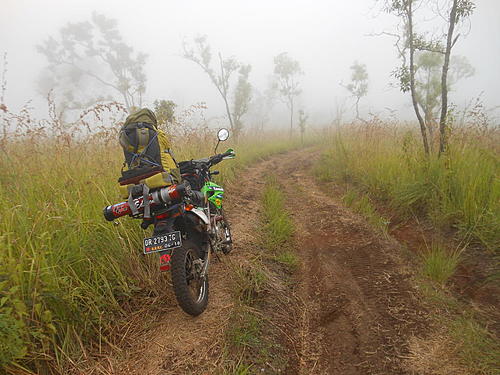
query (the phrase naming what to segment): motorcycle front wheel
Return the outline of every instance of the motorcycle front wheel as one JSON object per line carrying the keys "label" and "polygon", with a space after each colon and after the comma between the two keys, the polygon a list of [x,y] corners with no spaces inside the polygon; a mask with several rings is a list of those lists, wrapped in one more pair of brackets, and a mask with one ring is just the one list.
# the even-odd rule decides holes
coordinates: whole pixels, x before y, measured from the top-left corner
{"label": "motorcycle front wheel", "polygon": [[183,310],[188,314],[194,316],[200,315],[206,308],[208,304],[209,287],[208,274],[204,278],[200,278],[201,264],[202,259],[200,257],[202,252],[199,246],[192,241],[186,240],[181,247],[174,250],[171,263],[172,265],[171,270],[173,289],[178,303]]}

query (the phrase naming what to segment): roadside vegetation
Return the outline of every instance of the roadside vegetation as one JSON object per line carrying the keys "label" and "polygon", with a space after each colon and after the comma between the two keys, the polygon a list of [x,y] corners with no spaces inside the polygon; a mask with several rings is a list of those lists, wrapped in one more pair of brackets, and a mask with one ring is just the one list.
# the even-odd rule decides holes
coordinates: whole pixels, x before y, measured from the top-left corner
{"label": "roadside vegetation", "polygon": [[388,227],[389,221],[381,216],[376,209],[370,200],[367,195],[359,194],[354,190],[350,190],[342,197],[343,203],[349,207],[354,211],[360,214],[366,218],[368,222],[380,230],[382,233],[387,234]]}
{"label": "roadside vegetation", "polygon": [[336,131],[331,138],[331,145],[314,172],[323,181],[338,181],[351,184],[372,199],[385,202],[400,215],[404,217],[418,216],[424,217],[434,225],[444,230],[450,229],[455,231],[457,236],[467,242],[481,245],[488,251],[498,253],[500,246],[500,182],[498,178],[500,166],[498,154],[500,141],[500,132],[496,129],[473,129],[460,131],[455,134],[447,152],[440,157],[434,156],[427,156],[423,153],[417,136],[409,129],[372,122],[372,124],[347,126]]}
{"label": "roadside vegetation", "polygon": [[[333,132],[330,146],[316,166],[315,173],[322,182],[334,181],[348,191],[343,197],[344,203],[367,218],[372,225],[387,232],[389,223],[381,218],[389,213],[399,222],[412,220],[436,232],[446,243],[427,238],[414,261],[419,266],[417,282],[435,321],[436,333],[424,338],[414,338],[411,344],[412,356],[408,366],[418,373],[449,374],[453,373],[496,374],[500,349],[493,332],[488,328],[495,317],[453,292],[453,276],[462,262],[466,262],[474,248],[474,256],[481,256],[490,262],[498,264],[500,245],[500,191],[498,146],[500,139],[498,128],[474,127],[454,130],[446,150],[440,157],[422,152],[418,135],[403,127],[374,122],[342,127]],[[499,271],[493,265],[485,277],[493,284]]]}
{"label": "roadside vegetation", "polygon": [[[15,122],[18,130],[15,139],[4,134],[0,141],[0,329],[0,365],[9,373],[64,373],[88,351],[99,350],[103,344],[112,344],[111,332],[119,317],[125,314],[124,306],[139,306],[141,297],[162,296],[165,281],[151,260],[141,256],[139,246],[144,234],[136,221],[124,219],[110,224],[102,218],[102,207],[121,201],[116,184],[124,158],[116,136],[122,116],[121,109],[109,106],[85,112],[78,122],[63,125],[54,118],[40,121],[34,120],[28,110],[18,114],[8,114],[3,118]],[[278,138],[269,133],[260,137],[240,139],[238,143],[233,140],[220,145],[219,152],[233,146],[238,156],[232,163],[220,163],[221,181],[226,183],[234,179],[246,165],[269,155],[301,146],[300,139]],[[202,127],[192,128],[184,124],[183,129],[175,129],[173,141],[177,160],[212,155],[216,139],[213,131]]]}
{"label": "roadside vegetation", "polygon": [[264,246],[270,253],[273,258],[293,270],[298,264],[298,260],[294,252],[291,241],[293,233],[293,224],[285,206],[285,198],[279,185],[276,177],[269,177],[267,181],[262,200],[264,215]]}
{"label": "roadside vegetation", "polygon": [[226,335],[226,374],[254,374],[271,370],[275,372],[284,372],[288,366],[285,352],[286,348],[282,338],[283,333],[277,327],[275,312],[277,303],[282,303],[282,299],[287,297],[282,295],[284,288],[292,288],[289,280],[290,272],[294,271],[298,265],[298,260],[295,255],[292,246],[293,224],[284,206],[284,197],[275,177],[268,177],[263,191],[261,200],[263,212],[263,230],[260,236],[261,244],[257,249],[244,259],[233,265],[233,296],[236,306],[232,312]]}

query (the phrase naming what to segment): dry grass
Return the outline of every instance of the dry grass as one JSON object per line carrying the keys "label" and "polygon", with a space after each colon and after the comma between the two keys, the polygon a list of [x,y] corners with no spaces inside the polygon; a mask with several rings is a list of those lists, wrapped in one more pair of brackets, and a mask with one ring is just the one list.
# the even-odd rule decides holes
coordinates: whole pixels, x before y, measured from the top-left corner
{"label": "dry grass", "polygon": [[423,375],[460,375],[469,374],[468,369],[458,362],[456,353],[454,353],[453,347],[455,344],[446,333],[436,333],[425,339],[413,337],[410,340],[409,344],[410,356],[405,362],[407,369],[416,374]]}
{"label": "dry grass", "polygon": [[412,338],[409,343],[410,356],[406,362],[408,369],[419,375],[496,375],[500,373],[500,346],[488,332],[471,318],[463,317],[451,321],[447,321],[448,329],[436,332],[425,338]]}

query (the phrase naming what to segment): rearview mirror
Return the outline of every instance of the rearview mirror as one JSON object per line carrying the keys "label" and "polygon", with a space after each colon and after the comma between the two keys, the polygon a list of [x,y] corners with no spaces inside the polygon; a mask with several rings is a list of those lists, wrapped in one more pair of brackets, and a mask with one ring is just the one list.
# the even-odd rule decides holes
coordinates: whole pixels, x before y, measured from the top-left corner
{"label": "rearview mirror", "polygon": [[226,141],[229,137],[229,131],[227,129],[223,128],[219,130],[217,136],[219,141]]}

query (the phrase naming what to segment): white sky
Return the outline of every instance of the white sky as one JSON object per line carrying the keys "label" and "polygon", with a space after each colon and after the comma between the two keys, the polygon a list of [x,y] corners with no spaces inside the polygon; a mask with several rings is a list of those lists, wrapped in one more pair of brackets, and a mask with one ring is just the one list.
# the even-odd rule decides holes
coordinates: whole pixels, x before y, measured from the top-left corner
{"label": "white sky", "polygon": [[[342,81],[348,82],[350,74],[349,68],[355,59],[367,65],[369,76],[369,94],[361,103],[362,111],[382,112],[385,107],[397,109],[401,118],[412,118],[409,105],[409,97],[390,87],[390,73],[398,63],[391,39],[387,37],[371,37],[366,34],[393,30],[395,19],[378,11],[374,0],[268,0],[156,1],[100,0],[0,0],[0,53],[8,52],[8,86],[5,103],[15,110],[28,100],[34,99],[33,106],[42,107],[43,103],[35,92],[35,80],[46,62],[35,50],[35,46],[69,22],[88,20],[93,10],[118,20],[120,30],[126,42],[149,55],[146,68],[148,79],[146,100],[171,99],[183,106],[202,101],[207,102],[209,116],[224,115],[222,100],[200,68],[180,57],[182,41],[199,34],[206,34],[214,52],[221,51],[224,56],[234,56],[243,62],[252,64],[251,82],[259,90],[265,89],[267,79],[273,68],[272,57],[285,50],[299,61],[305,74],[302,78],[303,93],[300,102],[314,121],[323,122],[332,120],[336,101],[348,96],[347,91],[338,84]],[[475,76],[461,83],[450,99],[460,104],[484,91],[483,97],[488,107],[500,105],[500,0],[476,0],[477,8],[472,18],[470,33],[457,44],[454,53],[467,56],[476,70]]]}

